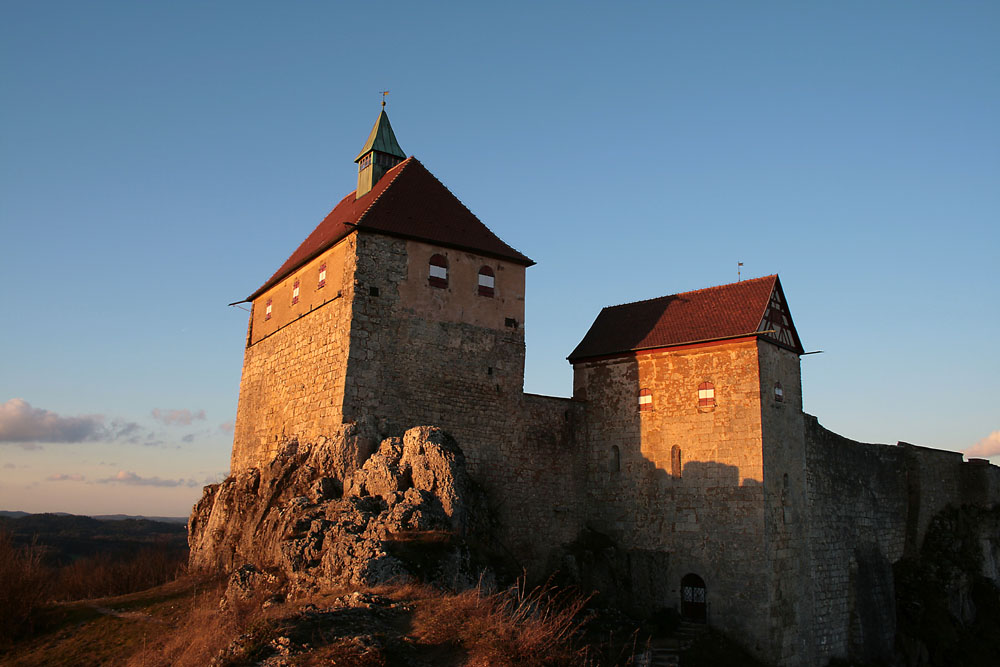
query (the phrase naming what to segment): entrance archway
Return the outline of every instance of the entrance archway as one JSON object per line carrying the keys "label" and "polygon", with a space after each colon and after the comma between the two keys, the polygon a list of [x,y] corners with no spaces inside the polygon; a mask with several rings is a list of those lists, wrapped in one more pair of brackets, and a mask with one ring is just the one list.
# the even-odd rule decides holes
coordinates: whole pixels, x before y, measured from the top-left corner
{"label": "entrance archway", "polygon": [[690,572],[681,579],[681,616],[686,620],[703,623],[707,621],[707,599],[705,582],[701,577]]}

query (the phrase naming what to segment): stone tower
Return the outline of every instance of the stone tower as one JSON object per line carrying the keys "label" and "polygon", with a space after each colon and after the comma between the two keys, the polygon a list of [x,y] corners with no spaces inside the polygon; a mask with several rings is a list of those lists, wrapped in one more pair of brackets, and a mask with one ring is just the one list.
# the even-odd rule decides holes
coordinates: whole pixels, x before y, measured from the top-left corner
{"label": "stone tower", "polygon": [[460,441],[473,467],[489,462],[486,443],[504,429],[522,396],[524,353],[524,277],[531,260],[499,239],[415,158],[404,156],[383,108],[358,158],[358,188],[340,201],[279,268],[247,301],[252,302],[234,439],[232,469],[236,471],[268,462],[282,442],[294,438],[307,442],[336,432],[344,422],[362,423],[372,437],[392,436],[413,425],[434,424],[450,430]]}
{"label": "stone tower", "polygon": [[[588,523],[630,551],[669,554],[659,571],[658,585],[641,589],[649,607],[677,595],[683,616],[711,621],[760,642],[753,649],[774,656],[794,654],[795,629],[800,611],[801,524],[791,521],[801,504],[802,487],[800,343],[777,275],[605,308],[569,358],[574,367],[574,397],[585,402],[587,430],[579,444],[593,464],[588,471]],[[782,623],[774,620],[781,605]]]}

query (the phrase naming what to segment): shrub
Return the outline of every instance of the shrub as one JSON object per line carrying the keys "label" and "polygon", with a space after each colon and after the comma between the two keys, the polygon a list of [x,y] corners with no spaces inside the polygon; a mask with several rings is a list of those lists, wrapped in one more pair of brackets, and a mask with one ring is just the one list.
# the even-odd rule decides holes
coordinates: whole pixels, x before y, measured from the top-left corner
{"label": "shrub", "polygon": [[23,547],[14,546],[10,533],[0,531],[0,642],[5,643],[31,630],[39,610],[46,601],[49,593],[50,571],[43,565],[41,549],[35,544]]}
{"label": "shrub", "polygon": [[176,550],[148,547],[128,556],[114,556],[103,554],[80,559],[59,569],[53,588],[52,595],[55,600],[66,601],[125,594],[140,591],[172,581],[185,570],[186,554]]}

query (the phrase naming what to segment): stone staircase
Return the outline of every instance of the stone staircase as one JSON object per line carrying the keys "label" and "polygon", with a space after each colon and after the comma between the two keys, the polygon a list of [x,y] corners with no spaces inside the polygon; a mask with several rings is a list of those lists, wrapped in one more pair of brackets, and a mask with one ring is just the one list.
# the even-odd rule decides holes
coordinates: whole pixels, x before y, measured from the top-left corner
{"label": "stone staircase", "polygon": [[682,664],[681,656],[687,650],[701,637],[708,632],[708,625],[701,623],[694,623],[687,621],[683,621],[671,637],[652,639],[644,650],[636,654],[635,663],[636,667],[677,667]]}

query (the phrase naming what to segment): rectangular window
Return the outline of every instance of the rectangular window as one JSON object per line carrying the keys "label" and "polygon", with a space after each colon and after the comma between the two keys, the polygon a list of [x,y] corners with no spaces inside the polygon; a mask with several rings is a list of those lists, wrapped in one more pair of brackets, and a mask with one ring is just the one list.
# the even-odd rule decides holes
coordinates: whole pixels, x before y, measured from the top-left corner
{"label": "rectangular window", "polygon": [[292,300],[292,304],[297,304],[299,300],[299,284],[300,284],[298,280],[296,280],[293,285]]}
{"label": "rectangular window", "polygon": [[265,314],[265,320],[269,320],[271,318],[272,310],[272,300],[268,299],[266,303]]}
{"label": "rectangular window", "polygon": [[699,388],[698,394],[699,402],[699,406],[704,407],[710,407],[715,405],[714,391],[714,387],[708,386],[710,387],[705,387]]}
{"label": "rectangular window", "polygon": [[318,288],[324,287],[326,280],[326,264],[320,265],[319,273],[319,277]]}

